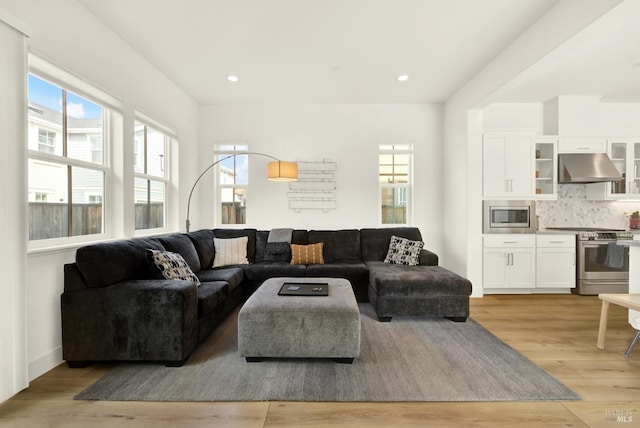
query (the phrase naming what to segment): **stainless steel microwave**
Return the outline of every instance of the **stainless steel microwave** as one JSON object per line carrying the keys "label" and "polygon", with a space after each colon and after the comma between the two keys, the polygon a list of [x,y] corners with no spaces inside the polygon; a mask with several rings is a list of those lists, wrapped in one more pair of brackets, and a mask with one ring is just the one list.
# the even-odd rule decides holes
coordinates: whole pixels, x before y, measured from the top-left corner
{"label": "stainless steel microwave", "polygon": [[536,227],[535,201],[527,200],[510,201],[508,200],[496,200],[492,201],[483,201],[483,233],[487,234],[494,233],[535,233]]}

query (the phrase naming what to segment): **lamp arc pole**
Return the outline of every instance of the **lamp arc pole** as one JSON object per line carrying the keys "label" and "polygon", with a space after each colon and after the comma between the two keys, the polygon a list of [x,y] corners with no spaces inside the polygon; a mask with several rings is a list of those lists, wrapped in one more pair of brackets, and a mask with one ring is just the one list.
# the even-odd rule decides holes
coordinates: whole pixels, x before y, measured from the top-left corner
{"label": "lamp arc pole", "polygon": [[214,166],[228,159],[236,157],[242,155],[256,155],[266,157],[272,159],[280,164],[280,163],[284,162],[279,159],[273,156],[264,153],[256,152],[242,152],[229,155],[217,160],[211,164],[204,170],[202,172],[195,181],[191,188],[188,199],[186,217],[185,225],[186,227],[186,232],[189,232],[191,223],[190,220],[190,206],[193,193],[196,187],[199,182],[207,172],[211,170]]}

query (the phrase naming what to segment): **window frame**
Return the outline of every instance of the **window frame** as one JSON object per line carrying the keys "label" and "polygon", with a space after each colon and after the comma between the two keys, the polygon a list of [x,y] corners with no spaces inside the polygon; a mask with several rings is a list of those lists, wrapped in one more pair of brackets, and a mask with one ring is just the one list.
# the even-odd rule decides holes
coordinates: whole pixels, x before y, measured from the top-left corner
{"label": "window frame", "polygon": [[[413,192],[414,148],[412,143],[379,143],[378,148],[378,208],[379,226],[384,227],[409,226],[413,225]],[[383,189],[404,189],[405,207],[405,223],[400,223],[396,222],[392,223],[385,223],[382,215],[383,202],[382,193]],[[404,155],[408,156],[408,170],[406,175],[407,179],[407,183],[385,183],[381,182],[381,171],[380,173],[381,164],[380,159],[381,155],[390,155],[394,157],[397,155]],[[395,167],[395,160],[391,165]]]}
{"label": "window frame", "polygon": [[[171,163],[171,155],[170,151],[173,140],[177,140],[175,134],[162,125],[139,112],[136,112],[134,120],[134,127],[133,132],[134,138],[131,152],[134,157],[133,168],[133,186],[134,190],[133,197],[133,230],[134,236],[138,236],[151,235],[164,232],[169,230],[170,220],[170,214],[169,203],[170,205],[171,173],[170,169]],[[163,225],[160,227],[146,228],[136,228],[136,180],[138,179],[147,180],[147,191],[149,208],[151,201],[151,182],[163,183],[164,188],[163,219]],[[147,131],[148,127],[162,134],[164,142],[161,171],[163,171],[163,176],[155,175],[148,173],[147,145],[146,141],[141,154],[135,141],[135,135],[138,124],[144,126],[146,140]],[[136,171],[136,163],[135,158],[142,154],[143,158],[145,172],[140,172]]]}
{"label": "window frame", "polygon": [[[249,159],[250,155],[248,143],[240,141],[241,142],[216,142],[214,145],[214,162],[218,162],[226,157],[234,155],[233,159],[235,163],[239,155],[247,155],[247,180],[246,184],[232,183],[221,183],[220,178],[220,169],[221,163],[217,164],[214,169],[214,187],[215,191],[214,200],[214,223],[219,227],[236,228],[234,227],[242,228],[247,226],[248,222],[248,209],[245,199],[244,217],[245,223],[222,223],[222,193],[223,189],[230,189],[235,194],[236,189],[243,189],[245,197],[248,194],[250,181],[249,176]],[[228,148],[233,146],[233,150]]]}
{"label": "window frame", "polygon": [[[112,149],[111,140],[111,112],[114,108],[113,98],[78,78],[47,63],[30,53],[27,76],[32,75],[37,78],[61,89],[64,101],[69,92],[101,107],[101,129],[103,159],[101,164],[69,157],[64,146],[69,144],[68,129],[64,115],[68,113],[65,106],[62,111],[63,121],[61,131],[62,154],[48,153],[30,149],[28,137],[25,143],[27,164],[31,161],[51,163],[67,169],[67,174],[71,173],[75,167],[102,173],[102,225],[100,233],[81,235],[72,235],[43,239],[30,239],[30,229],[26,238],[28,251],[44,250],[62,247],[74,246],[106,239],[112,234],[111,227],[112,221],[110,207],[112,194],[111,190],[112,168],[109,154]],[[41,144],[40,139],[40,129],[50,130],[47,125],[36,120],[32,122],[38,131],[38,148]],[[68,187],[68,206],[72,207],[74,203],[71,193],[73,188]],[[29,195],[31,188],[27,187],[27,212],[30,212],[29,203]],[[26,97],[26,109],[30,108],[29,97]],[[32,121],[27,113],[27,126]],[[68,183],[72,183],[72,178],[67,176]],[[26,172],[29,174],[29,165]]]}

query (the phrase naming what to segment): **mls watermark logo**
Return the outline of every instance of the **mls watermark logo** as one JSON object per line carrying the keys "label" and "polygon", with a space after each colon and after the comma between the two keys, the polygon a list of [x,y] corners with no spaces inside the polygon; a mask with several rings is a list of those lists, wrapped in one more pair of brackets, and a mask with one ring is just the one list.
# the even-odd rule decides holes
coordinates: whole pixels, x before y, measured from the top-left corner
{"label": "mls watermark logo", "polygon": [[610,422],[629,423],[633,423],[633,416],[631,411],[627,409],[607,409],[605,412],[605,421]]}

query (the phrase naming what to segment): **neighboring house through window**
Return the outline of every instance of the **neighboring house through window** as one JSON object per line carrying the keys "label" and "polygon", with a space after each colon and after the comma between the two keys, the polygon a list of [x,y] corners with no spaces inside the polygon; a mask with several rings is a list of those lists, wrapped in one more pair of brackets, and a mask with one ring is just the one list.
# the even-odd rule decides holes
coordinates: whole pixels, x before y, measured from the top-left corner
{"label": "neighboring house through window", "polygon": [[[108,169],[103,157],[106,125],[108,121],[108,110],[96,100],[75,94],[72,88],[54,84],[31,72],[28,77],[28,173],[29,237],[30,241],[100,234],[104,233],[104,208],[102,202],[104,198],[105,180]],[[100,197],[100,203],[93,202],[96,196]]]}
{"label": "neighboring house through window", "polygon": [[413,148],[411,144],[381,144],[379,147],[379,175],[381,218],[381,224],[389,224],[406,225],[411,224],[410,211],[412,179]]}

